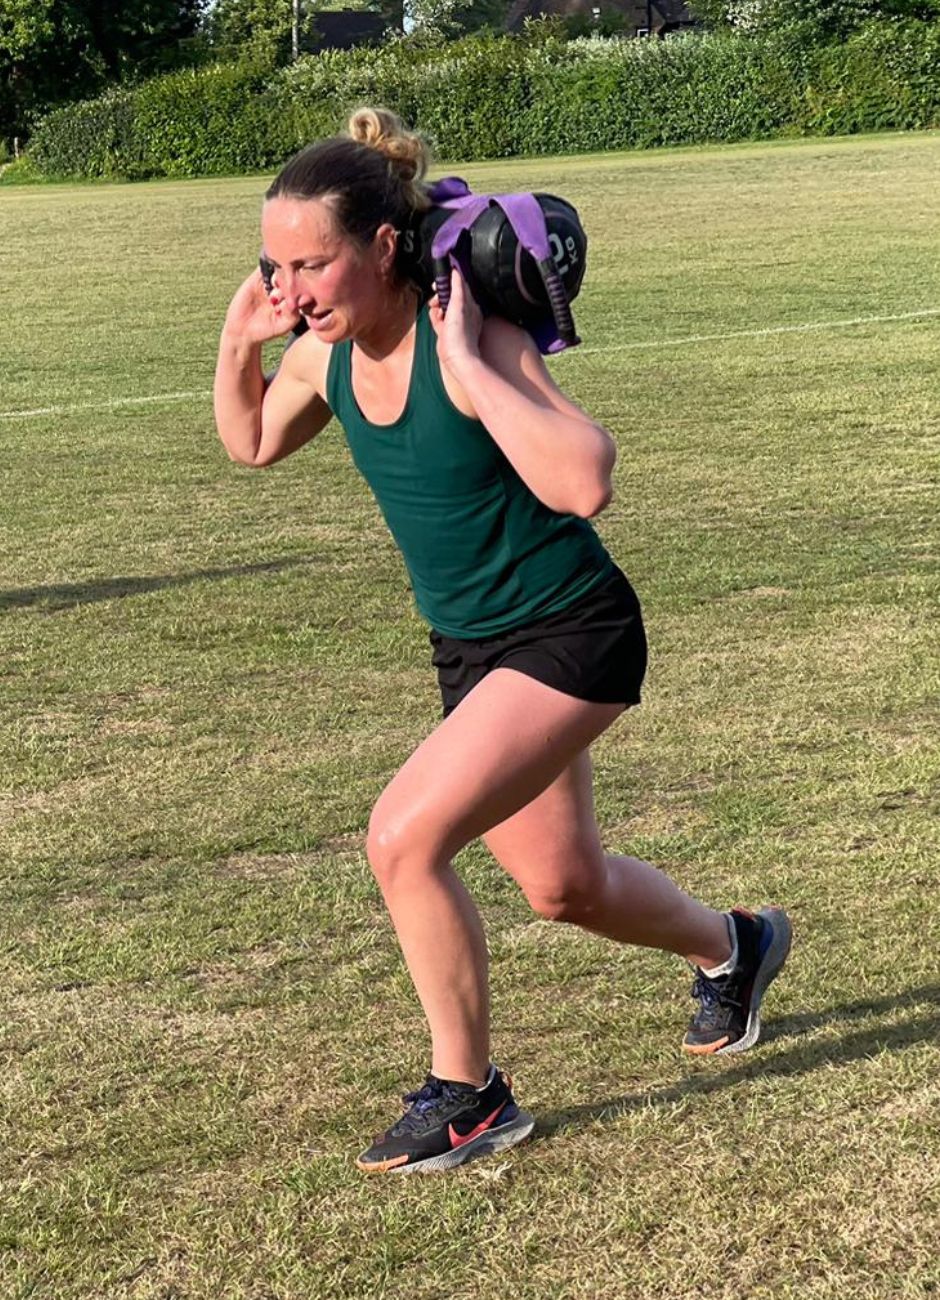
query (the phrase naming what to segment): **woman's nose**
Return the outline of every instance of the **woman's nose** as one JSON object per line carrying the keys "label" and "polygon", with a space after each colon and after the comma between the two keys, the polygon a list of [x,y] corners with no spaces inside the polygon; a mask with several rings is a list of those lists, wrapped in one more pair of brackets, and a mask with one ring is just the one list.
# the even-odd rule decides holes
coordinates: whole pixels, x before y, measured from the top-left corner
{"label": "woman's nose", "polygon": [[283,298],[284,304],[289,311],[297,312],[303,299],[302,289],[297,275],[288,269],[279,268],[275,274],[274,281]]}

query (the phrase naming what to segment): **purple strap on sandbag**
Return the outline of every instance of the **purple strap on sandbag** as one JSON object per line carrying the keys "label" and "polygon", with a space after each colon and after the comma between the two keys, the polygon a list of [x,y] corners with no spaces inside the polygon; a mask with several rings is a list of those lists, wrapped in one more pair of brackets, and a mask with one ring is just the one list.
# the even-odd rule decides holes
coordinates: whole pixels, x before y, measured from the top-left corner
{"label": "purple strap on sandbag", "polygon": [[447,206],[451,200],[459,199],[471,194],[469,187],[463,179],[458,177],[445,177],[431,183],[428,189],[428,195],[432,203],[436,206]]}
{"label": "purple strap on sandbag", "polygon": [[[496,195],[473,195],[466,191],[462,194],[455,192],[446,201],[438,201],[436,205],[454,209],[454,214],[436,232],[432,245],[432,257],[443,257],[452,250],[463,230],[468,230],[480,213],[492,204],[499,206],[507,215],[522,246],[539,261],[549,258],[551,254],[546,225],[541,207],[533,194],[523,193]],[[456,178],[449,178],[444,184],[452,184]]]}
{"label": "purple strap on sandbag", "polygon": [[[545,280],[551,307],[544,321],[528,328],[543,355],[557,353],[577,342],[564,289],[554,267],[545,218],[541,206],[533,194],[473,195],[462,178],[447,177],[430,186],[429,195],[435,206],[452,209],[453,213],[436,232],[432,242],[432,257],[435,263],[435,287],[440,302],[445,311],[449,301],[450,286],[448,268],[457,265],[465,280],[469,280],[469,253],[461,239],[481,213],[492,204],[499,206],[507,216],[522,248],[534,258]],[[562,337],[561,320],[569,324],[566,337]]]}

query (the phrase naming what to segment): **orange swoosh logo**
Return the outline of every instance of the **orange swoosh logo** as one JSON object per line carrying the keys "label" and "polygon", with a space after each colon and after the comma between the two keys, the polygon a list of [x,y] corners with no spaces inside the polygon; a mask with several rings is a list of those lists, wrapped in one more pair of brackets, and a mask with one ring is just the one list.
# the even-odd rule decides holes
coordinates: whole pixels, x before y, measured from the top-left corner
{"label": "orange swoosh logo", "polygon": [[452,1123],[448,1126],[452,1149],[456,1149],[471,1141],[490,1127],[505,1107],[506,1103],[501,1103],[488,1117],[467,1133],[462,1135],[457,1132]]}

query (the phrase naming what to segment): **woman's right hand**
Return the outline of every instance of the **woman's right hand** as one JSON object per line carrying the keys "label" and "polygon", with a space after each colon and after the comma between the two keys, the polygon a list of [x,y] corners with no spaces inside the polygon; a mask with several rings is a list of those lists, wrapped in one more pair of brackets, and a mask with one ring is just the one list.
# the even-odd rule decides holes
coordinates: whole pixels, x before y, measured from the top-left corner
{"label": "woman's right hand", "polygon": [[299,313],[287,311],[283,304],[283,299],[275,285],[270,295],[266,290],[260,270],[255,269],[245,280],[234,295],[228,309],[225,321],[225,332],[249,343],[261,344],[286,334],[296,326],[300,319]]}

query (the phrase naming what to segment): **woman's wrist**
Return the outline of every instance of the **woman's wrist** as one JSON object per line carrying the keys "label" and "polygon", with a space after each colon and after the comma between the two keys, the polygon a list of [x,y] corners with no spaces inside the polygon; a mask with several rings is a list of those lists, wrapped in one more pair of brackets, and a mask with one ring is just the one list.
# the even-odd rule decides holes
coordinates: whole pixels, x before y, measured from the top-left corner
{"label": "woman's wrist", "polygon": [[446,364],[452,375],[463,387],[478,384],[489,371],[489,369],[479,353],[475,351],[469,351],[454,358],[449,358]]}
{"label": "woman's wrist", "polygon": [[229,352],[248,357],[256,354],[260,357],[262,346],[261,342],[247,336],[238,329],[227,324],[223,326],[220,338],[220,346]]}

